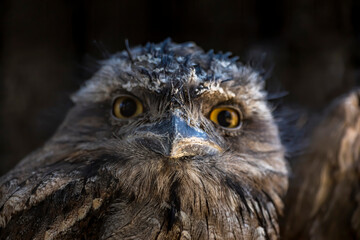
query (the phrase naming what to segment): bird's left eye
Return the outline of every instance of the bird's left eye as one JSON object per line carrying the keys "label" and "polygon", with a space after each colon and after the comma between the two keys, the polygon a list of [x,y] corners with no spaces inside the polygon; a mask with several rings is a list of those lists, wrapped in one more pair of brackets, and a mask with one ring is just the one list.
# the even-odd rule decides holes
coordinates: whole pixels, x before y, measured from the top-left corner
{"label": "bird's left eye", "polygon": [[137,99],[131,96],[123,96],[116,98],[113,104],[113,115],[118,118],[121,119],[126,119],[130,118],[135,117],[143,112],[143,106],[141,102]]}
{"label": "bird's left eye", "polygon": [[220,106],[213,109],[210,114],[210,120],[222,127],[231,129],[232,128],[236,128],[241,125],[240,124],[241,116],[240,111],[230,106]]}

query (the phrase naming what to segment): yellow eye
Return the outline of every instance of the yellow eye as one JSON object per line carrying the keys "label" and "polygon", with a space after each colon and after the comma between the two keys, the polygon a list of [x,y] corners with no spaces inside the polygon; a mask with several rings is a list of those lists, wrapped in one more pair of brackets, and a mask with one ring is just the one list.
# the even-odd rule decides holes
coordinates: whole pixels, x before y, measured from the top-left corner
{"label": "yellow eye", "polygon": [[210,120],[219,125],[225,128],[235,128],[239,126],[240,122],[240,116],[241,116],[239,111],[231,107],[225,106],[221,106],[213,109],[210,114]]}
{"label": "yellow eye", "polygon": [[113,115],[118,118],[121,119],[126,119],[134,117],[142,113],[143,111],[143,106],[141,102],[135,98],[130,96],[122,96],[117,98],[114,102],[113,107]]}

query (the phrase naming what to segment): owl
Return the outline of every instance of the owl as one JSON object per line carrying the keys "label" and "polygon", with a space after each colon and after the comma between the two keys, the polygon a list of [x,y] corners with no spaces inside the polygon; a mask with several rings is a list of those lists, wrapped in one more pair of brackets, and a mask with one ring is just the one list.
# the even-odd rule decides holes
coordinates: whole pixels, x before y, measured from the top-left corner
{"label": "owl", "polygon": [[283,210],[282,198],[287,190],[288,174],[283,145],[264,89],[264,81],[259,73],[249,66],[238,62],[228,54],[205,52],[192,42],[179,44],[166,40],[158,44],[150,43],[115,54],[101,63],[101,69],[72,96],[74,105],[57,131],[41,148],[27,156],[12,170],[0,178],[0,239],[266,239],[277,239],[279,235],[278,219]]}

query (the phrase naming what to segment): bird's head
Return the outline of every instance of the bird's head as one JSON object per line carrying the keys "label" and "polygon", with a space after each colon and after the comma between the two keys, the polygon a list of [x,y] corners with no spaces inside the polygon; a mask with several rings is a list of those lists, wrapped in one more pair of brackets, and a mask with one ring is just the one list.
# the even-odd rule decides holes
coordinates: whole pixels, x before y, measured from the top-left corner
{"label": "bird's head", "polygon": [[175,44],[169,40],[159,44],[148,44],[144,47],[137,47],[121,52],[102,62],[102,67],[72,98],[75,104],[54,136],[43,149],[47,153],[41,155],[33,166],[55,164],[61,161],[71,163],[74,168],[88,178],[105,179],[114,179],[117,192],[121,192],[121,200],[126,196],[131,201],[139,203],[149,201],[160,209],[170,209],[170,214],[179,218],[181,214],[190,214],[195,222],[201,219],[217,219],[221,216],[238,224],[256,224],[277,234],[277,225],[273,220],[282,209],[281,199],[287,188],[287,174],[283,147],[280,141],[278,130],[267,102],[264,82],[260,75],[249,66],[241,64],[228,54],[205,52],[193,43]]}

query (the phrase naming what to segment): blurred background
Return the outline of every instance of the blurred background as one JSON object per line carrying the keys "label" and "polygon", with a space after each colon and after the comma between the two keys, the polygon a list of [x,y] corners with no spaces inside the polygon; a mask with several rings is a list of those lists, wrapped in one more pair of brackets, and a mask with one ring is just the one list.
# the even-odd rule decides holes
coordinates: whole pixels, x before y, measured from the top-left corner
{"label": "blurred background", "polygon": [[360,85],[360,0],[299,0],[295,1],[277,0],[180,0],[175,1],[163,0],[154,1],[146,0],[54,0],[50,1],[40,0],[24,1],[1,0],[0,6],[0,175],[4,174],[23,157],[44,143],[54,132],[65,116],[67,109],[71,107],[70,94],[78,89],[96,68],[96,61],[104,58],[104,50],[113,53],[124,49],[124,40],[128,38],[131,46],[153,42],[159,42],[170,36],[175,42],[194,41],[205,50],[230,51],[239,56],[241,61],[246,62],[252,58],[265,60],[266,65],[272,69],[271,81],[278,83],[289,93],[285,99],[315,111],[320,110],[334,98]]}

